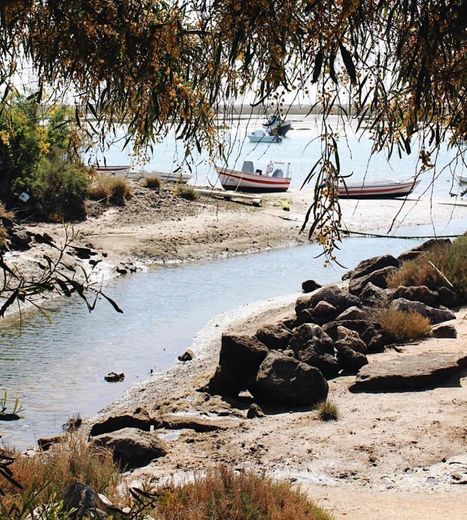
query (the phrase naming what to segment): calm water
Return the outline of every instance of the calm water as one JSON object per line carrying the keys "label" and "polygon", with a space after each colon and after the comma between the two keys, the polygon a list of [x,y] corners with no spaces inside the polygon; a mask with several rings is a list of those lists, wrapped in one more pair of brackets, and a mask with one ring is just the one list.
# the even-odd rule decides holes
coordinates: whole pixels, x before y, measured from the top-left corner
{"label": "calm water", "polygon": [[[20,329],[16,326],[0,327],[0,391],[7,388],[12,398],[19,397],[24,409],[24,419],[13,423],[0,423],[0,434],[4,443],[22,448],[33,444],[38,437],[59,432],[64,421],[73,414],[91,415],[122,394],[125,388],[147,377],[150,369],[162,371],[174,364],[178,355],[189,347],[195,334],[215,315],[243,304],[299,291],[303,279],[312,278],[323,283],[339,280],[343,272],[339,267],[323,268],[323,259],[313,258],[321,251],[315,244],[192,265],[163,268],[116,280],[109,286],[107,292],[125,310],[123,315],[116,313],[103,303],[90,315],[79,301],[68,301],[51,313],[51,323],[36,315],[27,318]],[[395,255],[417,244],[418,240],[350,238],[344,241],[339,259],[350,269],[361,259],[389,252]],[[123,384],[106,384],[102,377],[110,371],[125,371],[126,377]],[[452,221],[448,228],[436,230],[440,234],[465,232],[465,223]],[[404,234],[431,234],[432,228],[420,226],[415,229],[403,229]]]}

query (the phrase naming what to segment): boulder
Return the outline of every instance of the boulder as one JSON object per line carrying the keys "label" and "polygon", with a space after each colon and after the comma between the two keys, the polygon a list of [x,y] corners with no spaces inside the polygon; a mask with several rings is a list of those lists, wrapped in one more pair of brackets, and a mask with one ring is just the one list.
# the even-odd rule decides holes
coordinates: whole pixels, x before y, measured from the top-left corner
{"label": "boulder", "polygon": [[391,307],[398,310],[409,312],[416,312],[428,318],[432,324],[435,324],[450,320],[455,318],[455,314],[450,311],[450,310],[442,308],[434,308],[417,301],[411,301],[404,298],[399,298],[391,302]]}
{"label": "boulder", "polygon": [[338,326],[337,329],[338,339],[335,343],[334,346],[338,352],[340,347],[344,347],[366,355],[367,350],[367,346],[364,341],[360,338],[359,333],[355,331],[342,326]]}
{"label": "boulder", "polygon": [[354,306],[352,306],[347,309],[340,314],[340,315],[335,318],[337,320],[366,320],[368,317],[368,313],[358,307]]}
{"label": "boulder", "polygon": [[167,444],[158,437],[155,433],[142,430],[135,428],[123,428],[123,429],[94,437],[92,441],[95,446],[102,446],[111,449],[115,460],[127,467],[132,468],[145,466],[155,459],[166,455],[168,451]]}
{"label": "boulder", "polygon": [[365,343],[367,343],[369,338],[376,332],[381,330],[381,326],[379,323],[368,320],[338,320],[325,324],[322,328],[325,333],[331,337],[331,339],[335,341],[339,339],[338,328],[340,326],[347,328],[358,333]]}
{"label": "boulder", "polygon": [[298,323],[313,323],[321,325],[336,318],[338,311],[335,306],[323,300],[318,302],[313,308],[303,310],[297,317]]}
{"label": "boulder", "polygon": [[17,250],[21,251],[30,249],[30,244],[32,240],[31,233],[21,229],[15,229],[10,231],[9,236],[10,245],[11,249]]}
{"label": "boulder", "polygon": [[426,389],[443,383],[449,378],[467,368],[467,355],[462,355],[457,352],[424,352],[423,355],[403,355],[393,360],[375,363],[365,366],[359,371],[355,382],[349,389],[354,392],[391,392]]}
{"label": "boulder", "polygon": [[309,406],[326,399],[328,392],[328,384],[319,370],[295,359],[283,355],[277,352],[271,352],[261,364],[255,381],[250,390],[254,397],[261,402],[290,406]]}
{"label": "boulder", "polygon": [[310,345],[305,348],[296,355],[296,358],[305,363],[320,370],[320,371],[326,379],[331,379],[338,376],[339,370],[339,366],[337,360],[334,355],[321,351],[315,347]]}
{"label": "boulder", "polygon": [[319,325],[308,323],[306,323],[294,329],[289,342],[289,346],[294,352],[297,355],[303,350],[310,347],[316,348],[320,352],[331,354],[335,353],[334,352],[333,344],[332,340]]}
{"label": "boulder", "polygon": [[406,261],[411,260],[417,257],[421,254],[434,248],[441,245],[447,245],[452,242],[448,239],[430,239],[422,244],[407,251],[399,255],[398,259],[401,263]]}
{"label": "boulder", "polygon": [[359,296],[362,302],[366,305],[372,307],[382,307],[386,305],[388,298],[388,294],[386,290],[379,287],[371,282],[369,282],[363,289]]}
{"label": "boulder", "polygon": [[254,403],[250,405],[250,406],[247,413],[247,417],[248,419],[259,418],[266,416],[260,407],[260,406]]}
{"label": "boulder", "polygon": [[431,332],[432,336],[436,338],[456,338],[457,336],[457,331],[454,325],[450,324],[442,324],[432,327]]}
{"label": "boulder", "polygon": [[307,280],[302,283],[302,291],[305,293],[309,293],[314,291],[322,287],[320,284],[315,281],[310,279],[311,280]]}
{"label": "boulder", "polygon": [[388,276],[396,271],[396,267],[389,266],[373,271],[367,275],[356,277],[351,277],[349,283],[349,290],[351,294],[359,296],[363,291],[367,284],[371,283],[383,289],[387,289],[387,282],[386,280]]}
{"label": "boulder", "polygon": [[147,431],[150,431],[151,427],[160,428],[164,425],[160,419],[150,416],[147,411],[138,408],[133,412],[126,412],[121,414],[110,416],[94,424],[91,429],[90,434],[91,437],[116,431],[125,428],[136,428]]}
{"label": "boulder", "polygon": [[366,276],[375,271],[378,271],[384,268],[389,267],[393,267],[398,268],[400,265],[400,261],[391,255],[384,255],[370,258],[362,261],[356,266],[356,268],[349,272],[347,276],[348,278],[353,279],[361,277]]}
{"label": "boulder", "polygon": [[337,358],[339,365],[345,373],[354,374],[358,372],[362,366],[369,364],[368,363],[367,357],[362,353],[354,350],[344,345],[336,344]]}
{"label": "boulder", "polygon": [[182,362],[187,362],[193,360],[195,356],[194,355],[193,351],[191,349],[187,349],[182,355],[178,356],[178,360]]}
{"label": "boulder", "polygon": [[438,296],[437,292],[433,291],[425,286],[400,286],[392,291],[391,292],[389,297],[391,301],[392,300],[402,298],[413,301],[418,301],[430,306],[436,306],[438,302]]}
{"label": "boulder", "polygon": [[454,308],[458,307],[460,303],[459,298],[455,292],[451,289],[445,286],[442,286],[437,289],[438,295],[438,303],[448,308]]}
{"label": "boulder", "polygon": [[124,381],[125,376],[124,373],[109,372],[105,377],[104,375],[104,380],[107,382],[112,382],[112,383],[116,382],[120,382]]}
{"label": "boulder", "polygon": [[70,518],[77,520],[92,518],[98,520],[103,520],[110,517],[116,519],[122,518],[121,511],[113,507],[107,499],[103,500],[103,497],[98,494],[90,487],[78,482],[72,482],[65,488],[62,499],[65,510],[74,512]]}
{"label": "boulder", "polygon": [[339,313],[352,306],[360,306],[361,302],[360,299],[350,294],[345,290],[335,285],[327,285],[308,294],[299,297],[296,302],[295,309],[297,316],[305,309],[310,309],[316,306],[321,301],[325,301],[333,305],[337,309]]}
{"label": "boulder", "polygon": [[240,391],[246,389],[249,379],[254,378],[261,363],[269,352],[268,348],[254,336],[244,336],[227,334],[223,334],[220,353],[219,365],[215,373],[209,382],[208,386],[211,393],[236,397]]}
{"label": "boulder", "polygon": [[37,439],[37,443],[39,448],[43,451],[47,451],[53,446],[56,444],[62,443],[65,439],[64,435],[56,435],[54,436],[47,436],[40,438]]}
{"label": "boulder", "polygon": [[291,336],[291,330],[282,323],[278,323],[276,324],[267,326],[262,328],[257,331],[256,336],[261,342],[271,349],[282,349],[287,348],[289,340]]}

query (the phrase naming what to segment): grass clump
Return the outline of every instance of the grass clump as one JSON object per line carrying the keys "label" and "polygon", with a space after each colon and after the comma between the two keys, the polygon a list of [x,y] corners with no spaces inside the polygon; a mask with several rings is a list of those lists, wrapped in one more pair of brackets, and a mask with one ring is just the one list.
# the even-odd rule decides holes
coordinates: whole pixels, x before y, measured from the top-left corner
{"label": "grass clump", "polygon": [[327,400],[318,405],[318,418],[322,421],[337,421],[339,417],[338,409],[336,404],[331,401]]}
{"label": "grass clump", "polygon": [[194,187],[183,184],[178,183],[175,188],[174,191],[175,195],[176,195],[186,200],[193,201],[197,199],[199,195],[195,192]]}
{"label": "grass clump", "polygon": [[158,190],[162,187],[161,186],[162,183],[160,178],[156,176],[150,176],[145,178],[144,183],[145,186],[150,189]]}
{"label": "grass clump", "polygon": [[12,211],[7,210],[3,204],[1,202],[0,205],[0,218],[6,218],[4,219],[12,220],[14,217],[14,212]]}
{"label": "grass clump", "polygon": [[131,196],[132,191],[130,186],[126,179],[117,176],[113,177],[98,175],[92,181],[88,191],[88,194],[91,199],[99,201],[104,201],[113,204],[122,206]]}
{"label": "grass clump", "polygon": [[429,319],[416,312],[412,311],[408,312],[389,308],[379,311],[377,318],[381,325],[384,332],[394,341],[400,343],[404,343],[413,341],[427,337],[431,329]]}
{"label": "grass clump", "polygon": [[461,305],[467,301],[467,236],[461,236],[450,244],[444,245],[438,245],[431,250],[415,259],[404,262],[401,267],[387,278],[389,288],[396,288],[402,285],[407,286],[413,286],[424,285],[434,290],[440,287],[449,285],[443,277],[433,266],[434,265],[449,281],[453,285],[453,289],[459,297]]}

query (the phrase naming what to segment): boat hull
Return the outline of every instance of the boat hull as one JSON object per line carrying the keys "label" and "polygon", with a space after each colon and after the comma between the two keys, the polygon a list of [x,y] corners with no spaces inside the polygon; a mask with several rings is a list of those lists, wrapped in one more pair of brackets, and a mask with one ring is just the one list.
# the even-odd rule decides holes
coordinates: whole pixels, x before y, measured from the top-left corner
{"label": "boat hull", "polygon": [[362,185],[349,184],[338,186],[338,195],[340,199],[389,199],[408,196],[413,190],[419,181],[412,181],[397,183],[370,183]]}
{"label": "boat hull", "polygon": [[265,134],[261,136],[253,135],[249,135],[248,137],[251,143],[280,143],[282,142],[282,138],[278,135],[273,135]]}
{"label": "boat hull", "polygon": [[167,182],[181,183],[184,184],[188,182],[191,179],[192,175],[187,173],[179,172],[169,172],[152,171],[144,173],[144,177],[149,177],[154,176],[159,177],[162,181]]}
{"label": "boat hull", "polygon": [[223,168],[216,168],[222,186],[227,190],[236,190],[251,193],[260,193],[283,192],[287,191],[290,185],[291,178],[277,178],[264,175],[251,174],[240,171]]}
{"label": "boat hull", "polygon": [[127,175],[129,172],[131,167],[129,166],[103,166],[101,167],[95,167],[95,169],[98,174],[105,175]]}

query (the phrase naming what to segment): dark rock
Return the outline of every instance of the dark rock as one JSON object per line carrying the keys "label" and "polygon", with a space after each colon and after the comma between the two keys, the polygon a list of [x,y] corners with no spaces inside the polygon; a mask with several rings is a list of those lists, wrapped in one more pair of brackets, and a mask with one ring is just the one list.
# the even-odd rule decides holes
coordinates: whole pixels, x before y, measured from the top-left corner
{"label": "dark rock", "polygon": [[90,436],[96,436],[126,428],[136,428],[150,432],[151,427],[160,428],[164,425],[161,420],[150,416],[147,411],[138,408],[132,413],[125,413],[108,417],[101,421],[94,424],[91,429]]}
{"label": "dark rock", "polygon": [[307,280],[302,283],[302,291],[305,293],[309,293],[314,291],[317,289],[321,288],[322,286],[315,281],[313,280]]}
{"label": "dark rock", "polygon": [[257,331],[256,336],[261,342],[271,349],[282,349],[287,348],[289,340],[291,335],[291,331],[282,323],[277,324],[268,326],[262,328]]}
{"label": "dark rock", "polygon": [[388,294],[385,289],[377,286],[370,282],[363,288],[363,289],[359,296],[363,303],[371,307],[382,307],[386,305],[388,298]]}
{"label": "dark rock", "polygon": [[321,301],[325,301],[333,305],[337,309],[339,313],[352,306],[360,306],[361,302],[359,298],[350,294],[345,290],[335,285],[327,285],[309,294],[301,296],[296,301],[295,309],[297,316],[305,309],[312,309]]}
{"label": "dark rock", "polygon": [[368,313],[358,307],[354,306],[352,306],[347,309],[340,314],[340,315],[332,319],[341,320],[366,320],[368,317]]}
{"label": "dark rock", "polygon": [[400,265],[399,260],[391,255],[384,255],[370,258],[362,261],[348,274],[348,278],[353,279],[369,275],[369,274],[387,267],[393,267],[398,268]]}
{"label": "dark rock", "polygon": [[121,266],[117,266],[116,269],[115,269],[118,274],[124,275],[128,274],[128,269],[125,267]]}
{"label": "dark rock", "polygon": [[413,248],[399,255],[398,259],[401,263],[406,261],[411,260],[417,257],[421,254],[434,248],[441,245],[448,245],[452,242],[448,239],[431,239],[418,246]]}
{"label": "dark rock", "polygon": [[246,389],[248,381],[256,376],[257,371],[261,363],[269,352],[268,348],[254,336],[243,336],[223,334],[218,368],[209,383],[209,389],[211,393],[236,397],[240,391]]}
{"label": "dark rock", "polygon": [[338,352],[340,347],[344,347],[355,351],[366,355],[367,350],[367,346],[364,341],[360,338],[359,333],[355,331],[342,326],[338,326],[337,329],[338,339],[334,345]]}
{"label": "dark rock", "polygon": [[367,343],[368,337],[375,333],[375,331],[381,331],[381,326],[379,323],[368,320],[337,320],[323,325],[323,331],[330,336],[332,340],[336,341],[339,337],[338,332],[338,327],[341,326],[354,331],[358,332],[358,333],[365,343]]}
{"label": "dark rock", "polygon": [[10,244],[11,249],[22,251],[30,249],[30,244],[32,240],[31,233],[24,230],[11,230],[9,234],[9,238]]}
{"label": "dark rock", "polygon": [[411,286],[407,287],[403,286],[400,286],[396,289],[390,292],[390,299],[393,300],[400,298],[404,298],[408,300],[414,301],[418,301],[430,306],[435,306],[438,302],[438,294],[434,291],[425,286]]}
{"label": "dark rock", "polygon": [[2,216],[0,216],[0,226],[8,230],[13,228],[14,226],[14,221],[6,216],[4,215]]}
{"label": "dark rock", "polygon": [[326,399],[328,392],[328,384],[319,370],[306,364],[276,352],[271,352],[265,359],[260,367],[254,385],[249,389],[254,397],[261,402],[291,406],[309,406]]}
{"label": "dark rock", "polygon": [[229,426],[223,421],[201,418],[196,416],[192,417],[188,416],[177,416],[167,415],[162,418],[162,423],[160,427],[167,429],[173,430],[188,429],[193,430],[198,433],[203,433],[224,430]]}
{"label": "dark rock", "polygon": [[351,277],[349,283],[349,290],[351,294],[359,296],[363,291],[367,284],[371,283],[383,289],[387,288],[387,282],[386,280],[388,276],[397,270],[396,267],[389,266],[372,272],[364,276],[355,277]]}
{"label": "dark rock", "polygon": [[448,324],[442,324],[432,327],[431,332],[432,336],[436,338],[456,338],[457,336],[457,331],[454,325]]}
{"label": "dark rock", "polygon": [[347,373],[354,374],[358,372],[362,366],[369,364],[368,363],[367,357],[362,353],[354,350],[344,345],[336,344],[337,355],[337,359],[340,367]]}
{"label": "dark rock", "polygon": [[87,247],[71,246],[74,252],[75,256],[76,256],[81,259],[85,260],[89,260],[92,256],[94,256],[98,254],[98,252]]}
{"label": "dark rock", "polygon": [[[319,301],[315,306],[315,307],[308,311],[311,319],[311,322],[316,324],[321,325],[336,318],[338,312],[337,308],[333,305],[325,301]],[[298,318],[300,322],[300,315]]]}
{"label": "dark rock", "polygon": [[75,482],[68,485],[63,494],[63,504],[65,509],[69,511],[73,510],[73,518],[79,520],[86,518],[103,519],[107,518],[105,509],[100,509],[101,504],[98,494],[90,487],[77,482]]}
{"label": "dark rock", "polygon": [[359,371],[355,382],[349,389],[354,392],[360,391],[365,392],[389,392],[424,389],[441,384],[467,367],[467,356],[454,352],[426,352],[422,355],[403,355],[391,361],[378,362],[364,367]]}
{"label": "dark rock", "polygon": [[44,232],[45,233],[34,233],[33,236],[35,241],[40,244],[44,244],[49,245],[53,247],[56,247],[53,237],[48,234]]}
{"label": "dark rock", "polygon": [[457,294],[451,289],[445,286],[442,286],[437,289],[438,295],[438,302],[439,304],[449,308],[454,308],[458,307],[460,303]]}
{"label": "dark rock", "polygon": [[301,352],[310,347],[315,349],[319,352],[331,354],[331,356],[334,352],[333,344],[331,339],[323,330],[319,325],[308,323],[306,323],[294,329],[289,342],[289,346],[295,353],[297,356]]}
{"label": "dark rock", "polygon": [[247,414],[247,419],[260,418],[266,416],[260,407],[260,406],[254,403],[249,407]]}
{"label": "dark rock", "polygon": [[182,355],[178,356],[178,360],[182,362],[186,362],[190,361],[194,359],[194,354],[192,350],[191,349],[187,349]]}
{"label": "dark rock", "polygon": [[433,308],[421,302],[412,301],[402,298],[391,301],[391,307],[395,309],[407,312],[416,312],[428,318],[432,324],[435,324],[450,320],[455,318],[455,314],[450,311],[451,310],[440,308]]}
{"label": "dark rock", "polygon": [[94,445],[103,446],[112,450],[115,460],[127,467],[132,468],[145,466],[155,459],[166,455],[168,451],[167,444],[158,437],[155,433],[142,430],[135,428],[125,428],[120,430],[94,437],[92,441]]}
{"label": "dark rock", "polygon": [[37,439],[37,443],[39,447],[42,451],[47,451],[54,445],[60,443],[64,441],[64,436],[62,435],[57,435],[53,436],[48,436]]}
{"label": "dark rock", "polygon": [[109,372],[105,377],[104,375],[104,380],[108,382],[120,382],[124,381],[125,376],[124,373]]}
{"label": "dark rock", "polygon": [[385,341],[384,335],[380,332],[375,331],[375,332],[367,341],[362,336],[362,340],[364,340],[367,345],[367,352],[370,353],[383,352],[385,345],[389,342]]}

